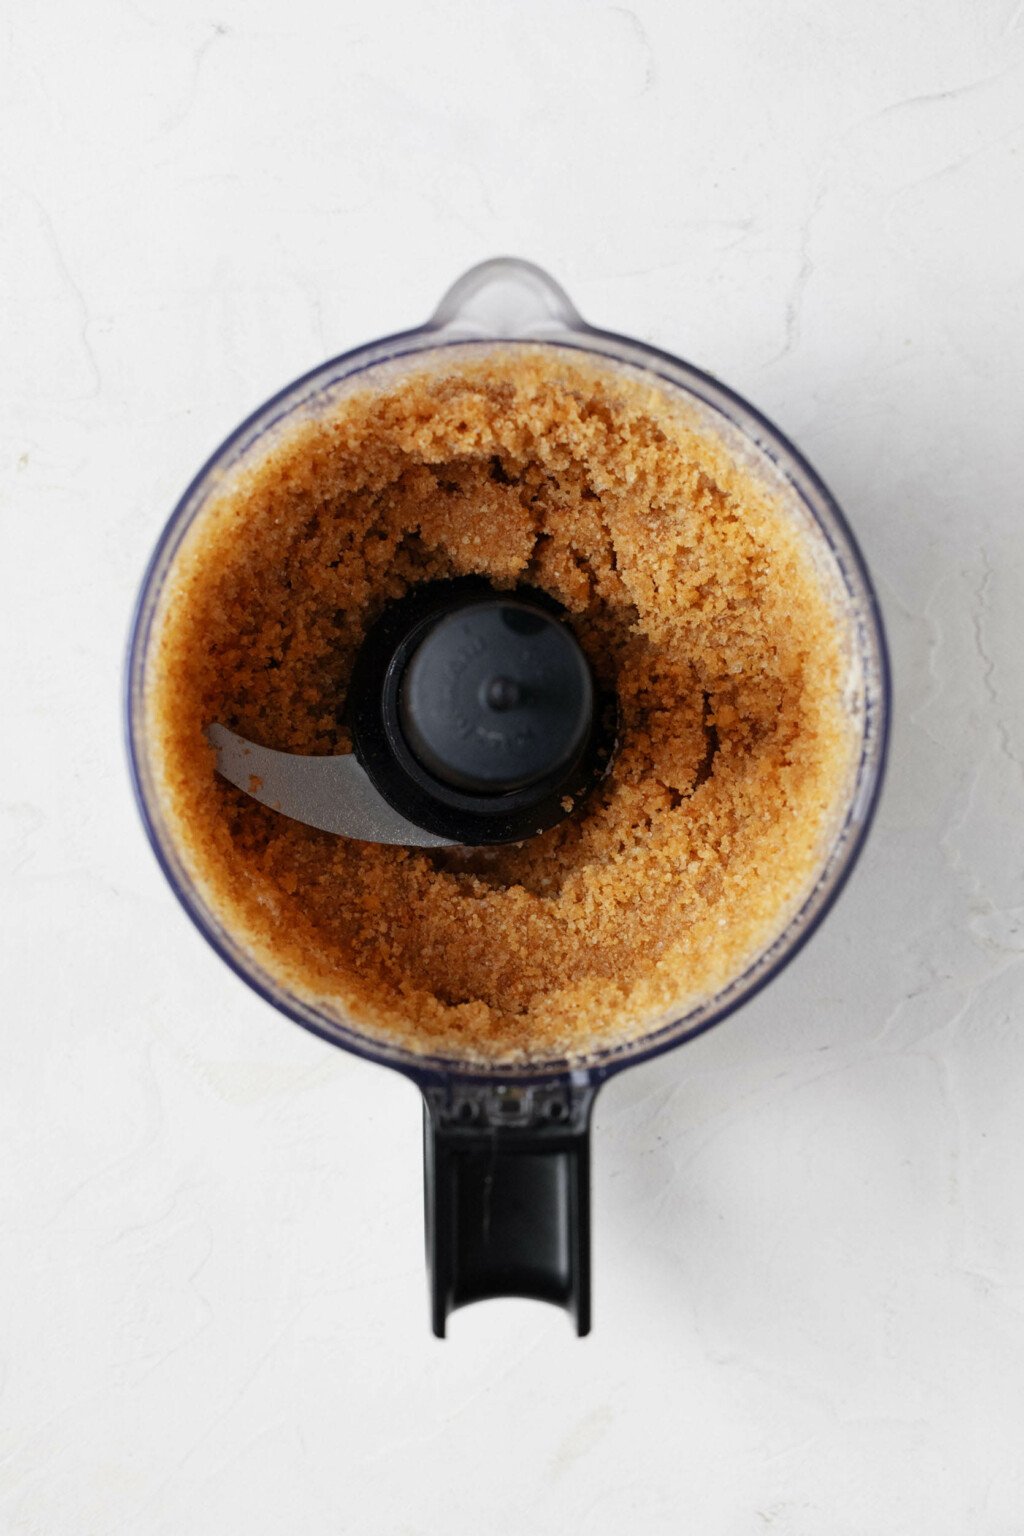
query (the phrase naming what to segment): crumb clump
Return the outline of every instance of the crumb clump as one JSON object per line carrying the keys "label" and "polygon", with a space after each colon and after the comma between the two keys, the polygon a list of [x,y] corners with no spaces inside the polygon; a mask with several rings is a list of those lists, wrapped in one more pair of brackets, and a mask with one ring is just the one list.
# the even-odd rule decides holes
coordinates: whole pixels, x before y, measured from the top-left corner
{"label": "crumb clump", "polygon": [[[843,636],[830,593],[789,513],[724,447],[651,382],[540,347],[510,347],[437,365],[340,397],[324,419],[303,421],[209,502],[187,533],[163,592],[147,671],[147,733],[167,824],[206,903],[274,978],[324,1012],[416,1051],[489,1062],[576,1056],[638,1035],[719,990],[773,938],[813,879],[850,779],[853,734],[843,706]],[[365,631],[384,605],[417,583],[474,572],[503,588],[529,582],[564,603],[598,677],[618,691],[621,741],[606,779],[563,824],[523,844],[482,850],[416,850],[351,842],[283,818],[219,778],[204,731],[214,721],[282,751],[329,754],[350,748],[340,717],[350,666]]]}

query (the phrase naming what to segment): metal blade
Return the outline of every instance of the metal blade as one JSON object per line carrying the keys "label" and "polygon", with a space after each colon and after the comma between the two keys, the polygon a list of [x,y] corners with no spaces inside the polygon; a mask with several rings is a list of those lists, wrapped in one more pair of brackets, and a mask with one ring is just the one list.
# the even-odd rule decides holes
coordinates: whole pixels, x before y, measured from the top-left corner
{"label": "metal blade", "polygon": [[456,847],[452,841],[435,835],[404,819],[378,792],[354,755],[308,756],[285,753],[250,742],[218,723],[207,729],[207,738],[217,751],[217,770],[224,778],[270,808],[311,827],[361,841],[417,847]]}

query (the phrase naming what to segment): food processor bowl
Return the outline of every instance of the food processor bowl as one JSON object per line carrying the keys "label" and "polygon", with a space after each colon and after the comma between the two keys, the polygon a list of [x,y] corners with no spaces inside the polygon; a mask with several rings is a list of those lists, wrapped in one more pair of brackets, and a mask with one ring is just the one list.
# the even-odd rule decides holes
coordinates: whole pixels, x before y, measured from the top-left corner
{"label": "food processor bowl", "polygon": [[[426,325],[382,339],[327,361],[274,396],[226,439],[190,483],[163,532],[144,577],[131,629],[126,679],[127,740],[133,786],[147,834],[170,885],[200,932],[236,973],[282,1013],[335,1045],[406,1074],[423,1091],[427,1248],[433,1329],[441,1337],[449,1311],[471,1301],[504,1294],[535,1296],[567,1307],[581,1335],[590,1327],[589,1214],[589,1128],[595,1093],[608,1077],[639,1061],[672,1049],[715,1025],[770,981],[807,941],[834,903],[853,867],[873,816],[884,770],[890,703],[889,669],[879,606],[863,559],[837,503],[793,445],[754,408],[711,376],[651,346],[586,324],[556,281],[532,263],[501,257],[482,263],[458,278]],[[187,529],[230,478],[261,459],[277,436],[300,420],[329,413],[353,384],[384,383],[417,365],[521,343],[568,349],[600,363],[638,374],[688,407],[785,504],[801,527],[845,628],[848,669],[846,704],[858,745],[842,815],[836,819],[814,883],[772,941],[722,990],[681,1014],[582,1058],[485,1064],[420,1053],[368,1033],[288,990],[263,967],[211,909],[191,879],[164,815],[147,728],[146,699],[160,599]]]}

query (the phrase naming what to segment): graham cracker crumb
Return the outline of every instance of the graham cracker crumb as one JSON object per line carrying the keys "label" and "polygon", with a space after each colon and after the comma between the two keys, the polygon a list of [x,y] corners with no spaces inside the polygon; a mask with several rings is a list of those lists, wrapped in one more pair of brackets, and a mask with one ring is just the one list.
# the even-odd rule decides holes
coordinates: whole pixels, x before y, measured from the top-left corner
{"label": "graham cracker crumb", "polygon": [[[567,357],[564,349],[522,346],[416,371],[382,389],[362,388],[339,399],[324,419],[300,423],[202,510],[183,541],[162,596],[148,672],[147,725],[167,820],[191,875],[218,918],[277,980],[327,1013],[412,1049],[479,1061],[579,1055],[643,1032],[727,984],[772,939],[814,878],[849,782],[854,735],[843,705],[842,625],[804,536],[782,504],[652,382]],[[213,721],[281,751],[330,754],[351,748],[339,715],[360,638],[385,604],[416,583],[471,573],[545,588],[566,607],[597,676],[618,690],[621,738],[608,776],[562,825],[515,847],[429,851],[352,842],[287,820],[219,778],[204,729]]]}

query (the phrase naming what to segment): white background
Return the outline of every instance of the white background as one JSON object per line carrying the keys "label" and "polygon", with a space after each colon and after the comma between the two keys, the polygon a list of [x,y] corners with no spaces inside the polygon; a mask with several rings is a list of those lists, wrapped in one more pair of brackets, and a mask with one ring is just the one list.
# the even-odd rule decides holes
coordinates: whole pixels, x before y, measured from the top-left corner
{"label": "white background", "polygon": [[[1020,0],[559,3],[246,3],[242,0],[4,0],[0,49],[0,259],[2,263],[0,613],[0,1010],[0,1532],[51,1536],[522,1535],[1018,1536],[1024,1529],[1024,1064],[1022,1045],[1024,669],[1021,665],[1024,21]],[[780,981],[709,1037],[614,1081],[600,1097],[595,1137],[595,1334],[581,1343],[555,1308],[507,1300],[456,1313],[444,1344],[429,1336],[423,1276],[418,1102],[404,1080],[333,1050],[271,1012],[202,945],[159,875],[130,803],[118,720],[122,652],[133,594],[165,516],[198,464],[242,415],[324,355],[421,320],[460,269],[504,251],[547,264],[588,318],[691,358],[736,386],[796,438],[844,504],[876,573],[895,649],[897,718],[889,786],[869,850],[828,924]]]}

